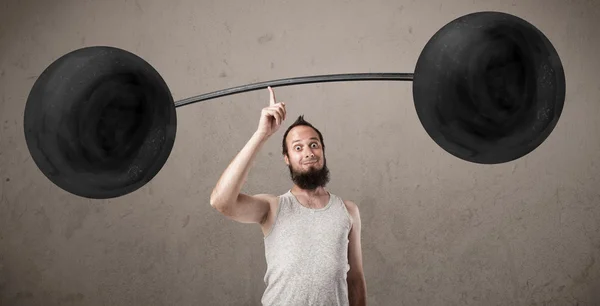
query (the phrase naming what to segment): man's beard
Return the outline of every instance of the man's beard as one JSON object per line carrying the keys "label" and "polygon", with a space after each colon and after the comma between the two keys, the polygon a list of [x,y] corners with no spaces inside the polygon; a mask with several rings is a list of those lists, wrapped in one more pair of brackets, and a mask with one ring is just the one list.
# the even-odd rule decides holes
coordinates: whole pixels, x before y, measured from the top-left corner
{"label": "man's beard", "polygon": [[325,187],[330,179],[330,173],[325,161],[323,168],[316,170],[311,168],[306,172],[297,172],[293,170],[291,165],[288,166],[290,173],[292,181],[299,187],[304,190],[314,190],[319,187]]}

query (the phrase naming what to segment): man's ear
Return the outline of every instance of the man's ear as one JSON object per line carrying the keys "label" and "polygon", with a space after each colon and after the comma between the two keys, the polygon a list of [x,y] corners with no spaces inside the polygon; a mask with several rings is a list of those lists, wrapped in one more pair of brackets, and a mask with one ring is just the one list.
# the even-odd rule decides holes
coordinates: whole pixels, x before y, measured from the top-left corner
{"label": "man's ear", "polygon": [[285,163],[289,166],[289,160],[287,155],[284,155],[284,159]]}

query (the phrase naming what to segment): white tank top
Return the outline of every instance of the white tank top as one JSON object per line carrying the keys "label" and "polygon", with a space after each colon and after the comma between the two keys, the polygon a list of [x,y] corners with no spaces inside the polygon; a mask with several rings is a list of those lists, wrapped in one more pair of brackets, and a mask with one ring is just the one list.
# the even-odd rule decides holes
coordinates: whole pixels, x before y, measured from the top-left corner
{"label": "white tank top", "polygon": [[330,199],[328,203],[324,208],[314,209],[303,206],[290,191],[279,197],[279,206],[271,230],[264,238],[265,253],[267,268],[264,278],[266,289],[261,300],[262,306],[321,306],[348,306],[347,272],[350,268],[348,261],[348,237],[352,224],[351,218],[341,198],[329,193]]}

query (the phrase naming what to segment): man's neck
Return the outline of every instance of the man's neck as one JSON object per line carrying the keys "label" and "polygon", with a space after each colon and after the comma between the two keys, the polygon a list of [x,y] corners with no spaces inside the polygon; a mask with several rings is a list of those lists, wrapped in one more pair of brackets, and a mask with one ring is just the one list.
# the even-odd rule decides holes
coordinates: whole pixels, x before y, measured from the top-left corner
{"label": "man's neck", "polygon": [[314,190],[310,190],[302,189],[296,185],[295,184],[291,190],[293,194],[306,197],[309,198],[318,198],[323,196],[327,196],[328,194],[324,187],[319,187]]}

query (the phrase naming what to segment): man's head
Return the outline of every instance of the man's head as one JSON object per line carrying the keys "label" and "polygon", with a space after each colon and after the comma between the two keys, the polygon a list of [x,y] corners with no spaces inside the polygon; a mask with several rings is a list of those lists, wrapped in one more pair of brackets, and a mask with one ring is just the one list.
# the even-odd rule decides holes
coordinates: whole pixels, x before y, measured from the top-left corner
{"label": "man's head", "polygon": [[329,181],[329,170],[326,165],[325,148],[322,135],[320,131],[304,120],[303,116],[299,116],[297,120],[288,128],[283,137],[283,153],[285,161],[288,166],[292,180],[299,188],[306,190],[314,190],[319,187],[324,187]]}

